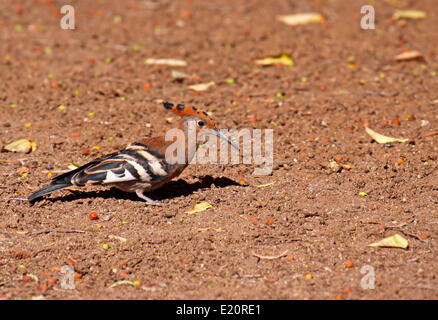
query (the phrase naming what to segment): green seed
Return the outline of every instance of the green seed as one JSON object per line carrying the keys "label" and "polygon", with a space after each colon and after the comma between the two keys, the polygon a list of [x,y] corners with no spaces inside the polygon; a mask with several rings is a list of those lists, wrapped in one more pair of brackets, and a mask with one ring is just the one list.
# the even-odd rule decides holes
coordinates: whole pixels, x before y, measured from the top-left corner
{"label": "green seed", "polygon": [[106,249],[104,250],[109,249],[109,245],[105,243],[105,244],[102,245],[103,249]]}

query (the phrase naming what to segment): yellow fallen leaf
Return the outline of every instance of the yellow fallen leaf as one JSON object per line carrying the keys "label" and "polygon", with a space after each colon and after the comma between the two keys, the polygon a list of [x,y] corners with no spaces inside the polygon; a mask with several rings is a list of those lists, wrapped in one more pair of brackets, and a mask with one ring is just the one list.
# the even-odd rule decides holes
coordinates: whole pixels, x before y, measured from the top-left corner
{"label": "yellow fallen leaf", "polygon": [[204,91],[211,87],[211,86],[215,85],[215,82],[212,81],[207,83],[202,83],[188,86],[188,88],[197,91]]}
{"label": "yellow fallen leaf", "polygon": [[421,19],[426,17],[427,16],[426,12],[419,10],[399,10],[393,13],[393,19],[397,20],[402,18],[405,19]]}
{"label": "yellow fallen leaf", "polygon": [[373,247],[389,247],[404,248],[404,249],[408,247],[408,240],[407,240],[398,234],[395,234],[391,236],[383,239],[379,241],[368,245],[368,246]]}
{"label": "yellow fallen leaf", "polygon": [[394,57],[395,62],[396,61],[400,61],[411,60],[419,58],[423,58],[423,54],[418,51],[414,50],[409,50],[411,51],[404,52]]}
{"label": "yellow fallen leaf", "polygon": [[145,64],[161,65],[176,66],[184,67],[187,66],[187,62],[183,60],[175,59],[159,59],[149,58],[144,61]]}
{"label": "yellow fallen leaf", "polygon": [[3,149],[7,151],[12,152],[28,153],[32,151],[35,151],[37,147],[36,143],[30,140],[26,139],[21,139],[16,141],[15,141],[6,145]]}
{"label": "yellow fallen leaf", "polygon": [[191,214],[195,214],[206,210],[212,207],[212,205],[210,203],[206,202],[201,202],[197,204],[189,211],[187,211],[184,213]]}
{"label": "yellow fallen leaf", "polygon": [[71,162],[69,162],[68,169],[70,170],[74,170],[80,167],[81,165]]}
{"label": "yellow fallen leaf", "polygon": [[385,136],[376,132],[371,129],[367,127],[365,129],[368,134],[378,143],[383,144],[395,142],[399,142],[404,143],[409,141],[409,139],[396,138]]}
{"label": "yellow fallen leaf", "polygon": [[255,64],[260,65],[266,66],[269,65],[281,64],[289,66],[293,66],[294,62],[292,57],[285,53],[281,53],[281,54],[274,56],[270,56],[260,59],[254,60]]}
{"label": "yellow fallen leaf", "polygon": [[325,19],[321,14],[317,13],[298,13],[300,14],[282,15],[277,16],[277,19],[282,22],[288,25],[292,26],[311,23],[320,23],[325,21]]}

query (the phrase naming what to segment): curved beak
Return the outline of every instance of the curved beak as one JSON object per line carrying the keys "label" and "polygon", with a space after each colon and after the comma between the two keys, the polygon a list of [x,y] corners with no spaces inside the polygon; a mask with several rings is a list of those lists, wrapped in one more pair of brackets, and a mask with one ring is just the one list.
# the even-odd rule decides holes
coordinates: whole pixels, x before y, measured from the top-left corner
{"label": "curved beak", "polygon": [[239,151],[239,149],[237,145],[232,142],[229,138],[218,129],[216,128],[210,130],[213,134],[228,142],[228,143],[238,151]]}

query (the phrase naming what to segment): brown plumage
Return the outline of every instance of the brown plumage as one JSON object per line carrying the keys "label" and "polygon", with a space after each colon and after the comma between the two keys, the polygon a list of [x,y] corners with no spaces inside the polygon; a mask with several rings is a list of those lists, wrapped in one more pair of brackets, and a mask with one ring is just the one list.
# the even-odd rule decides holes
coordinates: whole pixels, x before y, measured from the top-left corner
{"label": "brown plumage", "polygon": [[[51,184],[32,194],[28,199],[32,202],[51,192],[71,186],[100,185],[114,186],[124,191],[135,192],[142,199],[151,204],[157,203],[143,194],[158,188],[181,173],[187,166],[193,158],[200,142],[194,148],[190,149],[188,141],[184,141],[185,147],[184,162],[174,163],[166,159],[166,149],[176,141],[165,141],[164,135],[134,142],[121,151],[100,157],[76,169],[63,174],[54,178]],[[216,128],[214,122],[208,114],[196,108],[182,105],[165,102],[164,107],[182,117],[179,127],[184,133],[186,140],[189,126],[193,124],[196,128],[196,134],[203,129],[224,139],[235,148],[238,149],[231,141]]]}

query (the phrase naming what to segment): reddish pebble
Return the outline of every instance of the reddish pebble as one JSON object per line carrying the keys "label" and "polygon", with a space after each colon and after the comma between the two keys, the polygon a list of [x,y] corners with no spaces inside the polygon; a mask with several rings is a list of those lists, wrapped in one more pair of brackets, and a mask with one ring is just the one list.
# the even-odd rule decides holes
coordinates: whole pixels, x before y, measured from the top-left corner
{"label": "reddish pebble", "polygon": [[25,282],[29,282],[30,281],[30,277],[29,277],[25,275],[22,276],[22,281]]}
{"label": "reddish pebble", "polygon": [[400,124],[400,120],[396,119],[393,119],[391,122],[392,126],[393,125],[399,126]]}
{"label": "reddish pebble", "polygon": [[85,149],[82,149],[82,154],[84,155],[88,155],[89,154],[89,150],[87,148],[83,148]]}
{"label": "reddish pebble", "polygon": [[267,225],[271,226],[274,222],[272,219],[268,219],[266,222]]}
{"label": "reddish pebble", "polygon": [[320,85],[320,87],[319,87],[321,91],[324,91],[328,88],[324,85]]}
{"label": "reddish pebble", "polygon": [[152,88],[152,84],[148,83],[147,83],[145,84],[144,85],[144,89],[148,90]]}
{"label": "reddish pebble", "polygon": [[76,132],[72,134],[72,138],[79,138],[80,137],[80,133],[78,133]]}
{"label": "reddish pebble", "polygon": [[99,218],[97,213],[95,212],[91,212],[89,215],[90,220],[97,220]]}
{"label": "reddish pebble", "polygon": [[352,261],[347,261],[345,267],[348,268],[352,268],[354,265]]}

